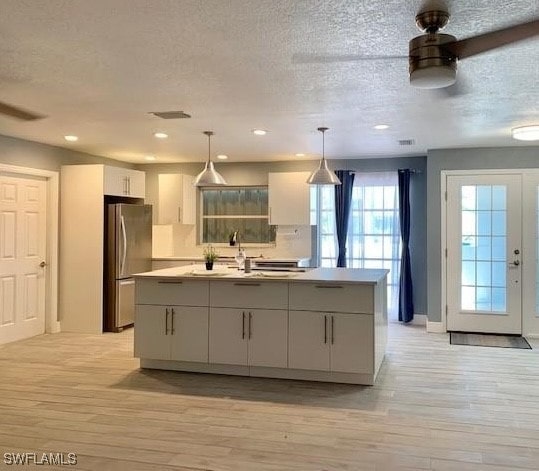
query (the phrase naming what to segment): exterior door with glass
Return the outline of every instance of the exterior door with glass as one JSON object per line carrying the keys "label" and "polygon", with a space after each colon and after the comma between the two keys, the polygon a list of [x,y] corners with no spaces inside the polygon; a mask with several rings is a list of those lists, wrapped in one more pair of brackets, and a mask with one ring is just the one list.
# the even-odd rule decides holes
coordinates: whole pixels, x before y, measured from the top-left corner
{"label": "exterior door with glass", "polygon": [[517,334],[522,334],[522,226],[521,175],[508,173],[487,175],[452,175],[447,177],[447,212],[446,216],[447,248],[446,256],[447,264],[447,331],[454,331]]}

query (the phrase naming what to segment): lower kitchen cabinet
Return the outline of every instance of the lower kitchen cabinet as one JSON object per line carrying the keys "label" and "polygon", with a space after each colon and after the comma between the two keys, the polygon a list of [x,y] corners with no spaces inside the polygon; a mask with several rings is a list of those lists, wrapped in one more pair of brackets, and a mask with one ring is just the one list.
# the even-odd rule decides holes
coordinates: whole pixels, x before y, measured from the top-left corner
{"label": "lower kitchen cabinet", "polygon": [[137,305],[135,309],[134,334],[134,353],[136,357],[162,360],[166,360],[170,359],[170,346],[167,327],[168,319],[168,312],[165,311],[165,306]]}
{"label": "lower kitchen cabinet", "polygon": [[325,371],[329,371],[330,363],[327,323],[328,321],[328,315],[323,313],[311,311],[290,311],[289,316],[289,368]]}
{"label": "lower kitchen cabinet", "polygon": [[135,315],[135,356],[158,360],[171,360],[208,363],[208,307],[175,306],[137,305]]}
{"label": "lower kitchen cabinet", "polygon": [[289,311],[289,368],[347,373],[372,373],[374,369],[373,316],[361,314],[333,313],[328,313],[313,311]]}
{"label": "lower kitchen cabinet", "polygon": [[251,366],[280,367],[287,368],[287,334],[288,314],[287,310],[242,309],[232,308],[211,308],[209,319],[209,363]]}

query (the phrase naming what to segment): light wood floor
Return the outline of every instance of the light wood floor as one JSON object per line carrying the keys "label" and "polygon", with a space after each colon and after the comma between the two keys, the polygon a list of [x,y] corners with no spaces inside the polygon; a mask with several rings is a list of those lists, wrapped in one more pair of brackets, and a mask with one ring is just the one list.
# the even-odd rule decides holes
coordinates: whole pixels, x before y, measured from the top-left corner
{"label": "light wood floor", "polygon": [[169,471],[174,470],[272,471],[294,470],[496,470],[539,469],[539,351],[449,345],[446,334],[427,334],[422,327],[391,325],[389,350],[377,384],[371,387],[138,370],[138,360],[132,358],[132,331],[98,336],[70,334],[47,335],[0,347],[0,469],[5,451],[44,452],[75,452],[78,456],[77,470]]}

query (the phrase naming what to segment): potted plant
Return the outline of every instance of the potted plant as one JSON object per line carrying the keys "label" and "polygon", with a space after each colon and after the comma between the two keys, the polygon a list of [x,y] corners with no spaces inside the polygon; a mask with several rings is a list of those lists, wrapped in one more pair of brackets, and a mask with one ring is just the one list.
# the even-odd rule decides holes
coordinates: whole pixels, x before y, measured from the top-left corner
{"label": "potted plant", "polygon": [[208,270],[212,270],[213,268],[213,264],[214,262],[219,256],[218,252],[213,248],[211,244],[206,247],[205,247],[203,251],[203,255],[205,260],[206,269]]}

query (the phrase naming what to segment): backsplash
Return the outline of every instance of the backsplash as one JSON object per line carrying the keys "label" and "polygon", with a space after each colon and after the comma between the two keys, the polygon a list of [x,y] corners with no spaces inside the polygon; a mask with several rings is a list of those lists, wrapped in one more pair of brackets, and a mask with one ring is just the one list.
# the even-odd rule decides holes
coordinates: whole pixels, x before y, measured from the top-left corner
{"label": "backsplash", "polygon": [[[197,245],[197,237],[196,226],[176,224],[172,225],[153,225],[153,258],[168,257],[201,257],[204,245]],[[316,226],[279,226],[277,230],[276,243],[272,246],[244,246],[248,256],[257,256],[261,255],[267,258],[312,258],[311,249],[312,232]],[[215,246],[221,256],[234,256],[238,247],[222,246]]]}

